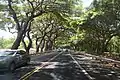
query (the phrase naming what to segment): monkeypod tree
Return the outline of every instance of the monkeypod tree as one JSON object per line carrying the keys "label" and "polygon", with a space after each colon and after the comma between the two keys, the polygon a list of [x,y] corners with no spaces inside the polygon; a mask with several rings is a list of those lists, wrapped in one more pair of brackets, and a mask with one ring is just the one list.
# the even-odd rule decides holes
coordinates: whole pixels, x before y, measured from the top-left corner
{"label": "monkeypod tree", "polygon": [[34,21],[33,21],[31,29],[32,33],[31,33],[34,39],[35,39],[36,47],[36,51],[38,54],[40,48],[42,50],[39,52],[43,52],[43,48],[45,50],[52,50],[55,44],[55,41],[57,37],[61,34],[62,34],[61,30],[62,31],[64,30],[64,26],[62,25],[64,25],[66,21],[65,19],[58,16],[52,13],[48,13],[44,14],[41,16],[37,18],[36,17]]}
{"label": "monkeypod tree", "polygon": [[[120,36],[120,19],[119,15],[120,11],[120,7],[119,5],[120,1],[116,0],[94,0],[91,10],[88,15],[86,20],[84,21],[83,25],[84,26],[80,28],[83,28],[86,32],[85,41],[87,49],[94,51],[92,52],[100,53],[100,54],[106,51],[108,51],[108,45],[111,39],[115,36]],[[89,50],[88,52],[90,52]]]}
{"label": "monkeypod tree", "polygon": [[[4,16],[0,22],[4,22],[4,21],[3,19],[5,19],[6,17],[6,19],[5,23],[6,22],[10,24],[6,27],[9,27],[9,29],[13,28],[16,29],[17,35],[16,39],[13,44],[11,48],[13,49],[17,49],[19,46],[22,40],[23,42],[24,44],[24,41],[23,41],[25,36],[27,36],[29,41],[30,41],[30,43],[26,48],[26,49],[31,47],[31,41],[29,35],[31,25],[30,27],[31,22],[35,19],[33,18],[35,18],[42,15],[42,14],[51,12],[59,16],[62,15],[67,15],[67,12],[68,14],[70,10],[70,6],[71,6],[69,2],[73,0],[1,0],[1,3],[0,3],[3,13]],[[25,44],[24,46],[26,46]]]}

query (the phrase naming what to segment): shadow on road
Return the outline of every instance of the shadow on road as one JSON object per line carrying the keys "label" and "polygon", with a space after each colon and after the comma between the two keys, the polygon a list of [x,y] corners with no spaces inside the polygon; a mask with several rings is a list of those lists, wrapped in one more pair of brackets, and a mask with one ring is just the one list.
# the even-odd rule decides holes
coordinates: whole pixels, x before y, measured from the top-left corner
{"label": "shadow on road", "polygon": [[55,59],[50,62],[49,65],[48,65],[41,69],[37,72],[32,75],[28,80],[88,80],[88,79],[82,72],[74,62],[69,55],[65,54],[61,55]]}

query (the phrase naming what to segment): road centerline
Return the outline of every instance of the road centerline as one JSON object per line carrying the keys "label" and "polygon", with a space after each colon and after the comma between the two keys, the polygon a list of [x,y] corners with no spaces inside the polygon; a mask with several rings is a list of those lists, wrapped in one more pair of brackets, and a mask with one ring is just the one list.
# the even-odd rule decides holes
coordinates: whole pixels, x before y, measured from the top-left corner
{"label": "road centerline", "polygon": [[31,76],[36,72],[43,68],[45,65],[49,64],[49,62],[53,60],[61,54],[64,52],[60,52],[60,53],[49,59],[46,64],[43,64],[39,67],[37,67],[31,71],[22,76],[19,80],[25,80],[29,78]]}

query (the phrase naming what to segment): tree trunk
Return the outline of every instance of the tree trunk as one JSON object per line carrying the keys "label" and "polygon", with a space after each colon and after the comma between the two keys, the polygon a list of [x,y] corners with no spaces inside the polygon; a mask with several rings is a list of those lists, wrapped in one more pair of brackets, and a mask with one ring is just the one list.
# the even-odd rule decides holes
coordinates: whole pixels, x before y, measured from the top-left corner
{"label": "tree trunk", "polygon": [[45,35],[40,38],[42,38],[38,44],[39,38],[36,39],[36,53],[40,52],[39,51],[40,46],[42,43],[46,34],[43,34]]}
{"label": "tree trunk", "polygon": [[52,50],[53,46],[53,41],[50,41],[49,44],[49,50]]}
{"label": "tree trunk", "polygon": [[41,44],[36,45],[36,53],[40,52],[39,51],[40,45]]}
{"label": "tree trunk", "polygon": [[48,39],[45,43],[45,51],[49,50],[48,49]]}
{"label": "tree trunk", "polygon": [[19,47],[22,40],[24,34],[25,36],[26,32],[26,31],[30,22],[30,20],[28,20],[26,21],[21,24],[21,28],[18,30],[17,37],[14,43],[13,44],[11,49],[18,49],[18,47]]}
{"label": "tree trunk", "polygon": [[104,44],[103,43],[103,48],[102,52],[107,52],[109,50],[107,48],[109,43],[113,36],[116,36],[114,35],[111,36],[103,42]]}
{"label": "tree trunk", "polygon": [[38,42],[39,38],[36,37],[36,55],[39,51],[40,44],[39,46]]}
{"label": "tree trunk", "polygon": [[42,42],[41,51],[42,53],[45,45],[45,40],[43,38]]}
{"label": "tree trunk", "polygon": [[32,40],[30,36],[30,30],[31,32],[30,26],[27,33],[27,36],[29,41],[28,45],[26,49],[26,51],[29,55],[29,51],[32,46]]}
{"label": "tree trunk", "polygon": [[23,35],[22,31],[20,31],[17,33],[17,37],[13,44],[11,49],[18,49],[18,48],[20,45],[20,43],[22,39]]}
{"label": "tree trunk", "polygon": [[[28,26],[28,30],[27,28],[26,31],[24,33],[22,40],[24,46],[24,50],[25,49],[27,54],[29,54],[29,51],[32,46],[32,40],[30,36],[31,26],[31,22],[29,22]],[[28,45],[25,43],[24,38],[27,37],[29,41]]]}

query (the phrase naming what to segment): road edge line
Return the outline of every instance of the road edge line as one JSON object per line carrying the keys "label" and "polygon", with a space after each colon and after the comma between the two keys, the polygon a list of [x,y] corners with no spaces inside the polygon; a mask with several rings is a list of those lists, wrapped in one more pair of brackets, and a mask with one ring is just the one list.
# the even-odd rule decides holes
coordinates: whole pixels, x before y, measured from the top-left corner
{"label": "road edge line", "polygon": [[80,65],[76,59],[70,54],[70,56],[75,62],[79,67],[85,75],[85,76],[89,78],[89,80],[94,80],[94,78],[90,76],[86,70],[82,67]]}

